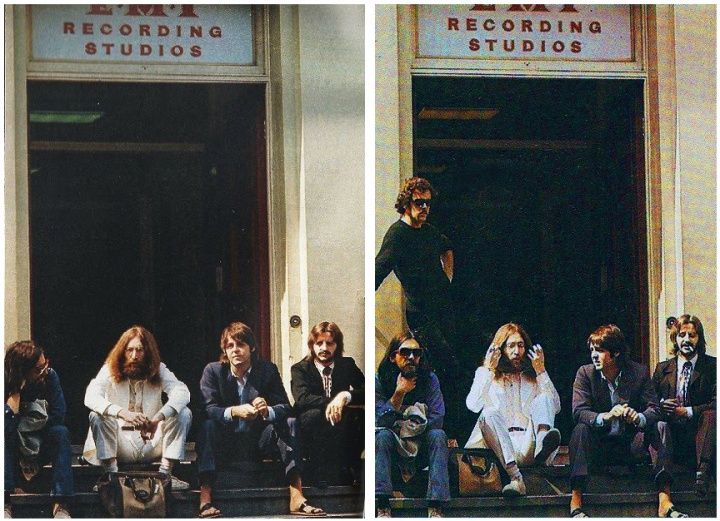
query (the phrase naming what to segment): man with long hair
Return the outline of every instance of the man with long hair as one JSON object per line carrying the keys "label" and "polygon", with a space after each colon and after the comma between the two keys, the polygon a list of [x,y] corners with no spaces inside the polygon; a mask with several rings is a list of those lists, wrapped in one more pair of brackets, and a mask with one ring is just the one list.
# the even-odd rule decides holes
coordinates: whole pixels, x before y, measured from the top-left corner
{"label": "man with long hair", "polygon": [[447,436],[443,428],[445,406],[438,378],[430,368],[423,348],[411,333],[407,332],[392,339],[378,368],[375,384],[376,393],[375,402],[376,449],[375,460],[375,489],[377,517],[391,517],[390,500],[393,490],[392,477],[392,465],[397,462],[398,438],[393,429],[404,420],[404,414],[409,408],[418,409],[417,404],[425,404],[425,430],[415,440],[419,442],[415,468],[429,467],[429,477],[426,497],[428,501],[428,517],[442,517],[444,507],[450,499]]}
{"label": "man with long hair", "polygon": [[397,197],[395,207],[401,218],[391,225],[385,235],[380,249],[375,259],[375,289],[377,290],[390,272],[394,272],[402,286],[405,297],[406,317],[409,328],[427,350],[426,355],[439,378],[449,407],[446,427],[452,436],[457,436],[456,428],[460,422],[460,414],[454,398],[458,369],[454,348],[456,331],[454,310],[451,294],[451,285],[454,269],[454,257],[450,240],[428,221],[436,193],[429,180],[413,176],[404,182]]}
{"label": "man with long hair", "polygon": [[670,337],[673,347],[673,357],[658,364],[654,372],[653,383],[661,404],[662,420],[657,422],[657,430],[652,432],[652,443],[657,452],[656,465],[656,479],[669,487],[673,479],[673,463],[678,462],[693,462],[696,473],[695,491],[701,498],[707,494],[709,473],[714,471],[716,435],[716,387],[717,369],[716,358],[706,354],[706,342],[702,322],[694,315],[684,314],[675,321],[671,328]]}
{"label": "man with long hair", "polygon": [[500,327],[487,351],[483,365],[476,370],[474,380],[466,401],[467,408],[480,415],[465,448],[475,448],[486,445],[492,449],[512,480],[502,489],[505,496],[526,495],[526,488],[518,466],[550,463],[560,446],[560,433],[554,426],[554,420],[561,408],[559,396],[545,368],[543,348],[539,344],[532,346],[530,337],[519,324],[509,323]]}
{"label": "man with long hair", "polygon": [[[572,410],[576,424],[572,432],[569,448],[571,473],[570,478],[571,497],[570,508],[570,517],[588,517],[583,509],[583,494],[591,465],[632,464],[642,455],[631,449],[642,446],[640,439],[644,432],[652,432],[659,418],[656,394],[647,368],[629,359],[624,334],[615,324],[599,326],[587,339],[587,345],[592,363],[582,366],[578,369],[573,387]],[[688,517],[673,507],[668,487],[656,481],[659,497],[658,513],[660,517]]]}
{"label": "man with long hair", "polygon": [[[107,472],[118,472],[118,463],[148,463],[160,460],[160,471],[172,477],[172,488],[185,490],[189,485],[171,475],[172,469],[177,461],[184,458],[186,438],[192,423],[192,415],[189,408],[190,394],[187,386],[176,378],[162,361],[157,343],[152,333],[143,327],[135,325],[124,332],[111,350],[97,375],[88,385],[85,396],[85,404],[91,411],[89,417],[90,427],[83,455],[89,463],[102,465]],[[167,404],[162,402],[162,393],[167,394]]]}
{"label": "man with long hair", "polygon": [[200,383],[205,415],[199,435],[198,470],[200,486],[199,518],[218,518],[222,513],[213,503],[213,494],[218,466],[221,461],[256,460],[263,454],[279,453],[285,470],[285,475],[289,488],[289,509],[291,514],[309,517],[322,517],[327,514],[320,508],[311,506],[303,495],[294,428],[294,419],[290,419],[291,407],[276,365],[259,357],[256,339],[250,327],[241,322],[233,322],[222,331],[220,341],[220,361],[208,363],[204,370]]}
{"label": "man with long hair", "polygon": [[70,518],[68,504],[74,496],[74,483],[72,471],[72,452],[69,432],[65,424],[66,404],[58,373],[51,367],[43,349],[32,341],[19,341],[10,345],[5,351],[5,370],[4,374],[5,404],[4,473],[5,518],[12,517],[12,507],[10,501],[10,495],[18,484],[17,473],[18,461],[21,455],[19,431],[26,415],[32,413],[37,423],[39,414],[45,420],[38,430],[33,430],[32,434],[40,440],[40,446],[37,463],[51,461],[53,470],[50,494],[53,500],[53,518]]}
{"label": "man with long hair", "polygon": [[308,351],[306,357],[291,367],[291,388],[300,429],[301,444],[307,454],[314,470],[316,483],[324,483],[337,479],[344,469],[346,474],[358,478],[360,459],[364,438],[362,415],[351,415],[347,409],[348,404],[364,405],[364,376],[351,357],[343,356],[344,349],[343,334],[336,323],[324,321],[317,324],[310,331],[307,343]]}

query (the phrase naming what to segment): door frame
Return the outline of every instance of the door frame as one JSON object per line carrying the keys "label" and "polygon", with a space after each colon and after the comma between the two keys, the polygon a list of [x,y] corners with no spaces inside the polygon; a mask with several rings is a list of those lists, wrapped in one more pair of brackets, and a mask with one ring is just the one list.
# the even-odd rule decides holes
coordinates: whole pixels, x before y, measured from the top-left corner
{"label": "door frame", "polygon": [[[248,83],[265,85],[264,165],[266,176],[265,200],[260,203],[266,208],[267,220],[259,224],[259,230],[266,230],[266,236],[258,238],[267,245],[268,257],[266,263],[269,280],[260,281],[268,291],[263,306],[268,307],[259,316],[269,318],[267,340],[273,362],[282,367],[290,350],[287,332],[283,325],[290,310],[301,309],[302,295],[297,291],[287,291],[305,276],[299,264],[288,262],[285,244],[302,245],[300,230],[287,226],[286,222],[296,218],[288,215],[287,209],[296,207],[299,194],[286,191],[287,180],[298,173],[292,168],[286,168],[283,159],[287,137],[284,125],[286,118],[281,103],[283,77],[278,63],[283,55],[280,46],[269,46],[269,40],[282,42],[283,49],[287,44],[281,38],[281,32],[292,32],[293,26],[282,21],[293,18],[291,6],[254,7],[256,34],[255,47],[259,61],[258,66],[228,71],[227,67],[212,69],[208,76],[208,66],[193,68],[189,66],[128,67],[119,72],[103,64],[77,63],[60,67],[56,64],[30,64],[28,5],[5,6],[5,136],[5,342],[32,337],[31,311],[28,141],[27,80],[156,83]],[[289,367],[283,368],[289,375]]]}
{"label": "door frame", "polygon": [[[658,27],[667,23],[668,15],[664,10],[659,18],[656,6],[648,5],[634,6],[636,38],[641,48],[637,57],[639,68],[632,70],[611,69],[607,64],[596,64],[590,67],[585,63],[574,68],[570,62],[564,62],[561,70],[553,70],[552,64],[532,68],[523,66],[527,63],[522,61],[487,64],[473,68],[458,67],[458,60],[419,60],[415,58],[417,45],[416,24],[417,17],[413,6],[401,5],[397,7],[398,59],[397,65],[399,90],[398,101],[399,139],[398,148],[400,181],[413,175],[414,162],[413,145],[412,78],[416,76],[535,78],[633,79],[643,81],[644,139],[644,153],[642,171],[644,182],[644,194],[638,194],[638,213],[644,209],[644,215],[636,215],[645,222],[645,233],[638,237],[638,245],[646,260],[645,277],[641,277],[639,307],[641,338],[648,340],[640,346],[641,359],[652,369],[659,362],[665,335],[664,323],[665,309],[674,307],[674,297],[662,288],[667,276],[663,271],[663,257],[660,136],[659,94],[660,80],[657,69],[669,66],[662,61],[662,53],[657,44],[662,32]],[[402,28],[412,28],[403,32]]]}

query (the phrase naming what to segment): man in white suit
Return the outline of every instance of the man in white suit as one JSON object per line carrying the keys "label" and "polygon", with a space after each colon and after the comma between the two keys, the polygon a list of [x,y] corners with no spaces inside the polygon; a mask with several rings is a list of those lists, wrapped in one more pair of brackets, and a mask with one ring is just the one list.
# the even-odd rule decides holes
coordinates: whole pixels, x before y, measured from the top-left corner
{"label": "man in white suit", "polygon": [[[160,359],[159,349],[152,333],[140,326],[134,326],[123,333],[108,355],[104,365],[87,387],[84,403],[91,411],[89,418],[90,428],[83,452],[85,459],[93,464],[100,464],[109,472],[118,472],[118,463],[145,463],[161,460],[160,471],[170,476],[174,463],[184,457],[185,441],[192,422],[192,416],[188,406],[190,399],[188,387],[173,374]],[[173,488],[187,488],[187,484],[173,477]],[[163,405],[161,397],[163,392],[168,396],[167,402]]]}
{"label": "man in white suit", "polygon": [[526,489],[519,467],[536,464],[543,465],[552,461],[560,445],[560,433],[554,426],[555,415],[560,412],[560,398],[545,369],[543,349],[539,344],[531,348],[530,337],[519,324],[509,323],[499,328],[487,353],[483,365],[477,369],[472,386],[466,400],[467,409],[480,414],[475,427],[467,443],[466,448],[488,447],[492,449],[512,480],[503,488],[503,496],[526,495]]}

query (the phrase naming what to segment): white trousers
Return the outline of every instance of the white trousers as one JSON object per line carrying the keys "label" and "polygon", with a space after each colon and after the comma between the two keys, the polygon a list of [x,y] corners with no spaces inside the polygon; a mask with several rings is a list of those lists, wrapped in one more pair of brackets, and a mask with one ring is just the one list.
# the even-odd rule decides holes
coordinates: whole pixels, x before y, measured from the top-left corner
{"label": "white trousers", "polygon": [[185,407],[175,415],[160,422],[154,437],[146,442],[140,437],[140,431],[132,430],[121,430],[120,423],[116,418],[98,414],[94,412],[90,413],[90,427],[96,447],[97,456],[101,461],[117,457],[118,463],[146,463],[156,461],[163,457],[172,460],[183,460],[185,455],[185,442],[192,423],[192,415],[190,409]]}
{"label": "white trousers", "polygon": [[[488,447],[492,449],[504,467],[510,462],[515,461],[518,466],[529,466],[535,464],[535,443],[538,425],[547,425],[551,428],[554,427],[553,403],[550,397],[544,394],[540,394],[530,403],[530,419],[526,425],[507,425],[505,418],[498,409],[483,409],[479,417],[478,422],[484,440]],[[520,427],[526,430],[509,432],[509,427]],[[555,452],[547,459],[554,458]]]}

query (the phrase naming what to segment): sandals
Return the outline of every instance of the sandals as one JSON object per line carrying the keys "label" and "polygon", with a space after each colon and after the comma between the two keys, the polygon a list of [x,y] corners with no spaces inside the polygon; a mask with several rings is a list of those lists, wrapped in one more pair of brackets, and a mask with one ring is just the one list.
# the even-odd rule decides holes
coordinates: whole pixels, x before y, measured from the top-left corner
{"label": "sandals", "polygon": [[201,506],[198,512],[198,518],[216,518],[221,517],[222,514],[220,510],[212,505],[211,503],[206,503]]}
{"label": "sandals", "polygon": [[305,517],[326,517],[327,515],[325,511],[320,508],[311,506],[305,500],[300,506],[297,510],[291,511],[291,515]]}
{"label": "sandals", "polygon": [[570,512],[570,517],[574,518],[578,517],[581,518],[590,517],[581,509],[583,508],[576,508]]}
{"label": "sandals", "polygon": [[668,518],[687,518],[690,517],[686,514],[675,509],[674,505],[668,509],[663,517]]}

